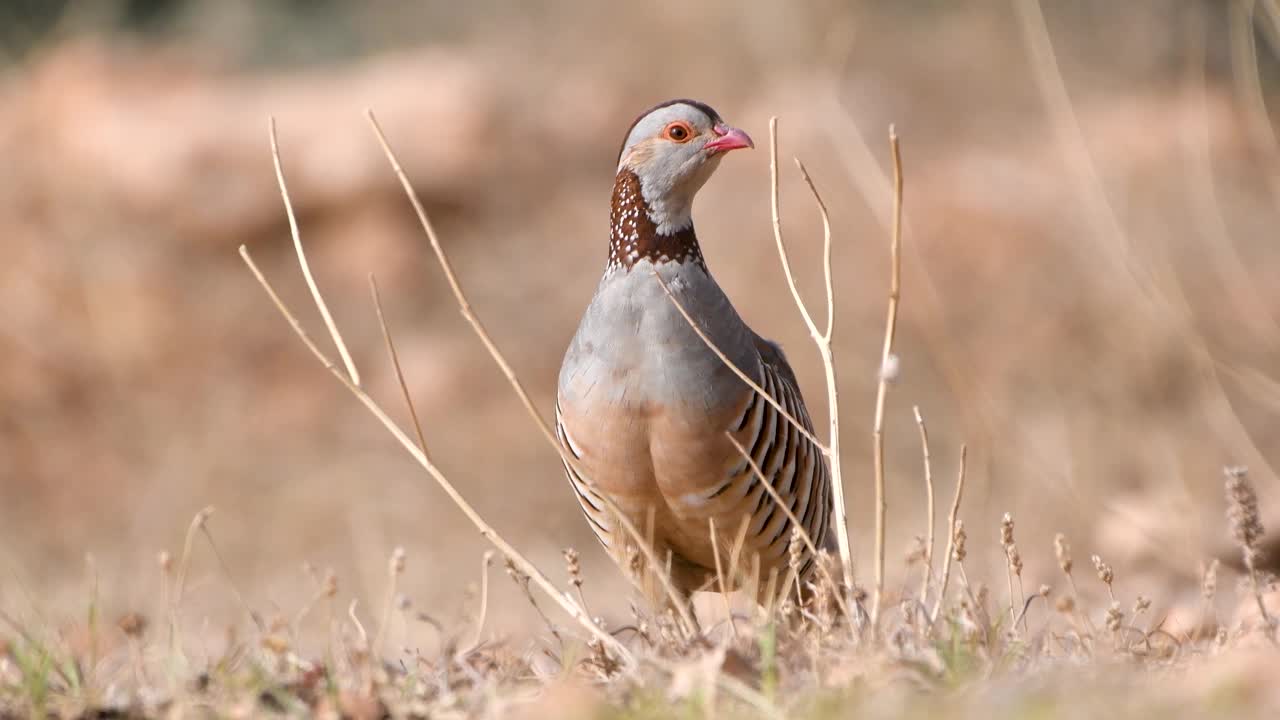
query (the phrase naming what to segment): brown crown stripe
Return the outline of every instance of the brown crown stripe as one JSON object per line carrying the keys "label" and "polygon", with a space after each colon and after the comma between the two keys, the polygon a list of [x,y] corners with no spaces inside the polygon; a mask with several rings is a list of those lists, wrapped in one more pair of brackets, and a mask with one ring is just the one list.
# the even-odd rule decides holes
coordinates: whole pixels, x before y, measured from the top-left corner
{"label": "brown crown stripe", "polygon": [[608,269],[630,269],[636,262],[646,259],[655,264],[673,261],[679,263],[692,261],[705,268],[705,263],[692,225],[671,234],[660,234],[649,214],[649,207],[643,196],[639,179],[632,170],[623,170],[616,176],[611,205]]}

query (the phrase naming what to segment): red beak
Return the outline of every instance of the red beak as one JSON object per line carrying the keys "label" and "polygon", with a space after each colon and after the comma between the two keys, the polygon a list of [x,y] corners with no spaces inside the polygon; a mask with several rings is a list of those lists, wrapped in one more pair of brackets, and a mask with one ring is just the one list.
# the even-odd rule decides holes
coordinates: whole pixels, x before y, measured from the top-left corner
{"label": "red beak", "polygon": [[754,144],[750,137],[742,130],[722,124],[717,124],[712,128],[717,138],[707,143],[704,148],[710,155],[737,149],[754,148]]}

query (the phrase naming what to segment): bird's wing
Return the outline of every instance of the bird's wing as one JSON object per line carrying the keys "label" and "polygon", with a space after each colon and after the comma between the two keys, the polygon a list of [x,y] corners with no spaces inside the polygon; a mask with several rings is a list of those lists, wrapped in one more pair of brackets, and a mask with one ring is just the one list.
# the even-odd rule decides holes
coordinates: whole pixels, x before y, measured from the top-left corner
{"label": "bird's wing", "polygon": [[[709,558],[707,523],[711,518],[730,542],[745,530],[746,556],[758,552],[763,573],[775,568],[785,573],[794,517],[817,548],[828,547],[832,489],[829,467],[819,448],[769,402],[744,385],[742,400],[728,422],[702,441],[707,453],[697,486],[684,485],[695,492],[667,493],[667,501],[685,522],[687,536],[694,541],[679,549],[687,556],[704,563]],[[779,346],[756,335],[760,387],[811,435],[813,427],[795,376]],[[727,432],[740,444],[791,513],[782,510],[760,482],[760,478],[739,450],[723,436]],[[807,575],[814,561],[809,552],[801,552],[801,577]]]}

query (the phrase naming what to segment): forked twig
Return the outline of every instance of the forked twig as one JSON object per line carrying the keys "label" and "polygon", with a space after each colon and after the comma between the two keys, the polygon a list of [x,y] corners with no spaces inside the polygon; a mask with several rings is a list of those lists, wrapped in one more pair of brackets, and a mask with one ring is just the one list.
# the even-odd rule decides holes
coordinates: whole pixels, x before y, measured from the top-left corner
{"label": "forked twig", "polygon": [[838,549],[840,553],[844,578],[848,588],[854,581],[841,467],[839,421],[838,386],[832,348],[835,309],[832,270],[832,239],[829,215],[821,196],[803,164],[796,158],[796,164],[818,207],[823,225],[823,262],[827,309],[827,320],[825,331],[820,332],[798,290],[790,265],[781,227],[778,162],[777,116],[770,118],[771,213],[776,245],[782,267],[795,303],[801,314],[822,359],[827,388],[829,421],[829,446],[827,454],[832,475],[832,486]]}
{"label": "forked twig", "polygon": [[[594,489],[594,485],[573,456],[564,450],[511,367],[488,333],[483,324],[474,313],[421,201],[372,111],[367,109],[366,117],[386,157],[410,202],[455,298],[461,313],[496,363],[545,439],[566,465],[577,470],[580,477]],[[600,498],[616,517],[626,533],[634,539],[676,610],[686,632],[695,636],[697,625],[683,597],[674,587],[669,576],[657,569],[662,567],[649,544],[630,520],[605,493],[599,493]]]}
{"label": "forked twig", "polygon": [[361,383],[360,375],[332,316],[314,279],[301,243],[300,234],[285,180],[278,145],[275,117],[269,117],[268,121],[271,150],[275,172],[285,207],[296,254],[303,275],[312,295],[315,304],[324,321],[344,363],[351,381],[358,387]]}
{"label": "forked twig", "polygon": [[967,446],[961,444],[958,477],[954,498],[948,518],[948,540],[943,565],[942,577],[939,592],[930,616],[930,623],[936,622],[947,591],[953,558],[955,530],[962,498],[966,474],[967,456]]}
{"label": "forked twig", "polygon": [[872,627],[877,626],[884,588],[886,515],[885,468],[883,427],[888,386],[891,379],[890,367],[900,298],[900,269],[901,229],[903,190],[902,168],[898,136],[892,124],[889,129],[889,140],[894,170],[893,214],[891,244],[891,273],[885,333],[877,391],[874,420],[875,520],[876,547],[875,552],[875,583],[871,614]]}

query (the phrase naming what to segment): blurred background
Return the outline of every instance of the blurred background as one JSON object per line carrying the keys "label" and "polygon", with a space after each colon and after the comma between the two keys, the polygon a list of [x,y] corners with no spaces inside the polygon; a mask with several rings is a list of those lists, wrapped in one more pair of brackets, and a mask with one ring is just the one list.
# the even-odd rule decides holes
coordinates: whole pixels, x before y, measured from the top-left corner
{"label": "blurred background", "polygon": [[[700,196],[696,219],[709,264],[745,318],[787,348],[821,427],[826,415],[821,367],[778,267],[769,220],[768,117],[780,116],[783,217],[800,283],[821,319],[821,221],[788,157],[803,158],[832,211],[837,291],[836,336],[849,512],[862,583],[871,569],[871,423],[888,284],[889,123],[902,137],[906,182],[903,300],[888,420],[891,588],[919,573],[905,560],[925,526],[922,464],[913,404],[928,422],[941,509],[949,503],[961,443],[970,449],[964,517],[974,566],[1002,573],[997,518],[1012,511],[1030,588],[1054,578],[1053,533],[1068,532],[1079,560],[1096,551],[1117,567],[1117,587],[1169,607],[1194,590],[1197,562],[1225,550],[1221,466],[1247,464],[1263,498],[1263,521],[1280,530],[1280,423],[1280,156],[1274,131],[1280,100],[1280,22],[1274,2],[1051,2],[811,2],[505,3],[138,0],[88,3],[5,0],[0,9],[0,607],[15,617],[78,618],[95,590],[105,613],[158,612],[158,551],[179,555],[187,523],[205,505],[225,570],[198,536],[188,580],[189,617],[242,622],[236,591],[261,614],[296,610],[314,590],[303,563],[337,572],[340,598],[378,607],[393,546],[408,550],[402,591],[433,618],[455,618],[478,582],[485,543],[436,486],[295,339],[236,254],[244,243],[316,337],[330,345],[298,271],[271,165],[266,117],[278,118],[282,156],[312,267],[372,393],[407,423],[369,299],[367,275],[375,272],[429,444],[441,468],[503,534],[561,580],[563,547],[581,549],[593,610],[625,619],[625,587],[581,519],[557,461],[464,321],[362,114],[374,108],[425,202],[478,312],[548,417],[560,358],[604,266],[608,205],[617,142],[638,111],[673,96],[699,98],[757,138],[757,151],[732,155]],[[537,619],[496,568],[492,628],[524,633]]]}

